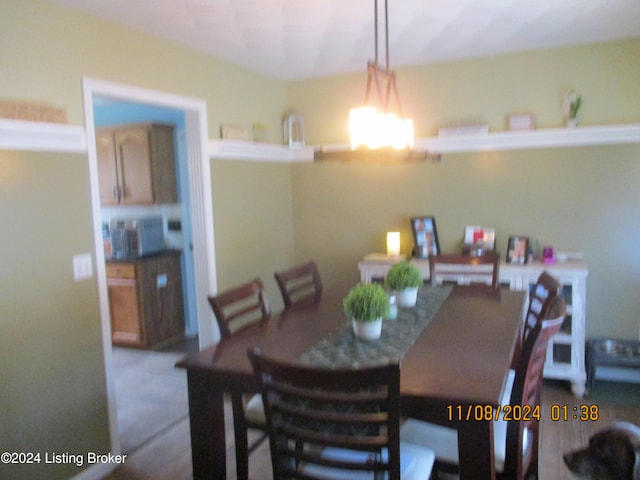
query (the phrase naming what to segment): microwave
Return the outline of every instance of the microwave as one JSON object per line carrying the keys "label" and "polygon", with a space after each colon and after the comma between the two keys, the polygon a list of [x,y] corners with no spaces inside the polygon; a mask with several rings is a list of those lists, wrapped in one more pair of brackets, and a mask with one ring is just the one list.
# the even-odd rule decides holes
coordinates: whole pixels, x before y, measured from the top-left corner
{"label": "microwave", "polygon": [[110,229],[112,249],[112,256],[115,258],[123,258],[143,256],[164,250],[165,248],[163,222],[162,217],[144,217],[146,218],[126,219],[112,219],[110,225]]}

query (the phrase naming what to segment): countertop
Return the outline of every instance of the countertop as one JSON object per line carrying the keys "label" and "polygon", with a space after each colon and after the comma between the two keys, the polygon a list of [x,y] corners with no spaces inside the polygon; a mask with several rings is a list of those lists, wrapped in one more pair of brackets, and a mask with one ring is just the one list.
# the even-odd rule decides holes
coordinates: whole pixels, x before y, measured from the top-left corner
{"label": "countertop", "polygon": [[167,249],[142,255],[138,255],[122,257],[112,257],[114,256],[105,257],[105,261],[108,263],[122,263],[126,262],[128,263],[137,261],[144,260],[156,257],[163,255],[171,254],[176,255],[182,254],[182,250],[176,249],[170,248],[172,249]]}

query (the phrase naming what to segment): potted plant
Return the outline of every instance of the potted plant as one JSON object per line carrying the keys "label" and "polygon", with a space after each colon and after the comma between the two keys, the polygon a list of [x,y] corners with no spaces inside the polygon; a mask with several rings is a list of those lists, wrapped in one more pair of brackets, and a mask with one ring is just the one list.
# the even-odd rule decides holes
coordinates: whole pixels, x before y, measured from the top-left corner
{"label": "potted plant", "polygon": [[382,286],[375,284],[363,284],[361,283],[352,288],[343,300],[344,310],[347,316],[352,319],[352,325],[354,333],[357,337],[367,340],[372,340],[380,337],[382,326],[382,320],[389,310],[389,300],[387,295]]}
{"label": "potted plant", "polygon": [[386,276],[385,281],[387,287],[398,292],[398,304],[402,307],[412,307],[416,304],[418,288],[423,284],[422,274],[414,264],[409,261],[403,261],[393,265],[389,270]]}
{"label": "potted plant", "polygon": [[565,111],[566,117],[566,127],[573,127],[577,126],[578,118],[578,113],[583,102],[582,96],[578,94],[572,89],[565,92],[563,100],[563,107]]}

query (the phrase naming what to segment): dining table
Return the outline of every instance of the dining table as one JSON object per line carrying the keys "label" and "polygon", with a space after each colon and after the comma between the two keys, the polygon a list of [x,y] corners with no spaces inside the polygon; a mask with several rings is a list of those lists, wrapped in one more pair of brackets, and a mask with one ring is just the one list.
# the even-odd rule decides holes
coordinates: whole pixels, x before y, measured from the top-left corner
{"label": "dining table", "polygon": [[260,391],[247,355],[248,348],[259,347],[263,354],[283,361],[307,363],[330,368],[348,365],[352,367],[386,361],[392,356],[401,360],[401,415],[435,423],[458,430],[459,469],[460,479],[494,479],[496,474],[493,450],[493,423],[479,413],[500,404],[525,307],[525,292],[476,286],[423,286],[419,290],[417,307],[399,309],[397,320],[384,320],[382,339],[370,341],[359,340],[353,334],[343,309],[344,289],[325,289],[320,298],[298,304],[272,315],[268,321],[252,326],[199,351],[188,354],[175,365],[187,371],[193,479],[227,479],[224,395],[231,392],[251,393]]}

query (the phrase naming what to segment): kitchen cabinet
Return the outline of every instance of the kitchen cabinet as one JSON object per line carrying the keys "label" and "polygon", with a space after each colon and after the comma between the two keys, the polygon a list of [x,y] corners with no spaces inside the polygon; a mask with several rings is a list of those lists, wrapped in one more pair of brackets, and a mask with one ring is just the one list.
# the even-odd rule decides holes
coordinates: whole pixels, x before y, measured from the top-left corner
{"label": "kitchen cabinet", "polygon": [[121,261],[108,261],[106,265],[109,302],[111,321],[112,344],[116,345],[150,349],[184,335],[184,309],[181,276],[180,253],[172,251],[143,258]]}
{"label": "kitchen cabinet", "polygon": [[[545,362],[544,377],[571,381],[572,392],[578,397],[585,395],[586,383],[585,354],[586,294],[586,281],[588,274],[588,268],[584,262],[575,260],[563,263],[545,264],[534,262],[524,265],[501,263],[499,273],[499,284],[512,290],[531,291],[539,275],[545,270],[559,280],[563,287],[562,293],[567,304],[567,316],[560,331],[551,339]],[[364,258],[359,264],[361,282],[383,281],[389,268],[395,263],[404,259],[372,254]],[[411,262],[415,264],[421,272],[425,282],[430,279],[429,260],[412,258]]]}
{"label": "kitchen cabinet", "polygon": [[174,126],[154,123],[96,129],[96,145],[101,205],[142,205],[168,203],[177,203],[177,188],[174,143]]}

